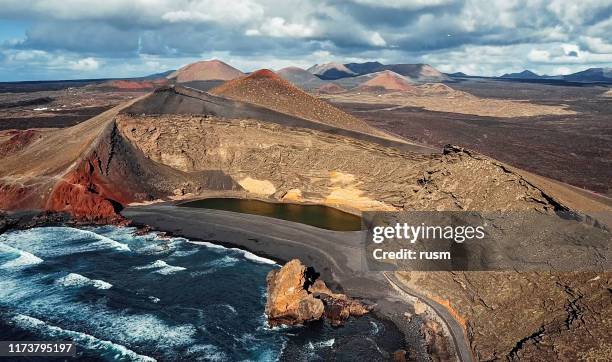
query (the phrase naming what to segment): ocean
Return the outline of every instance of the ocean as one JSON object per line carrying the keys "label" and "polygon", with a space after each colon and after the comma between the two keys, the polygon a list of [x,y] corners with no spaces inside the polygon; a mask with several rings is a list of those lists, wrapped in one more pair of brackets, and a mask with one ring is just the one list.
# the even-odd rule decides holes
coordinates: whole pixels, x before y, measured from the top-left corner
{"label": "ocean", "polygon": [[321,321],[302,327],[268,328],[264,311],[266,296],[266,275],[271,269],[280,267],[275,262],[242,250],[176,237],[160,237],[153,233],[135,235],[135,228],[104,226],[78,229],[70,227],[43,227],[0,234],[0,340],[71,340],[76,343],[79,359],[97,361],[179,361],[234,361],[317,360],[366,358],[370,360],[384,360],[403,342],[391,323],[368,316],[350,320],[342,327],[336,329]]}

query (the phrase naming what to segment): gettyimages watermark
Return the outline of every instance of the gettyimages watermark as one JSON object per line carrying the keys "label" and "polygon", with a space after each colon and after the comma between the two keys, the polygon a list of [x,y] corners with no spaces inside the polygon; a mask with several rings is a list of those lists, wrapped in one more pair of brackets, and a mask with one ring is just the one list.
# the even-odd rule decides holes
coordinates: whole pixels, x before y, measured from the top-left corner
{"label": "gettyimages watermark", "polygon": [[566,212],[553,212],[547,213],[536,211],[512,212],[465,212],[461,211],[443,212],[415,211],[411,212],[365,212],[362,219],[364,232],[363,263],[365,270],[376,271],[543,271],[612,271],[611,233],[607,226],[598,219],[607,220],[612,219],[610,214],[594,214],[589,216]]}

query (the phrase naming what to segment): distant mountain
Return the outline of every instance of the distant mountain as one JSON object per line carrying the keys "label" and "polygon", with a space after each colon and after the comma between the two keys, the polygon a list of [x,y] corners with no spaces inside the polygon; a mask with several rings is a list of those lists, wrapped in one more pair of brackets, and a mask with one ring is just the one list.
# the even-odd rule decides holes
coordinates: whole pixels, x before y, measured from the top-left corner
{"label": "distant mountain", "polygon": [[453,77],[469,77],[468,75],[462,72],[456,72],[454,73],[447,73],[448,76]]}
{"label": "distant mountain", "polygon": [[563,79],[567,81],[584,82],[612,82],[612,68],[590,68],[583,71],[563,76]]}
{"label": "distant mountain", "polygon": [[522,79],[539,79],[543,77],[533,72],[528,70],[525,70],[519,73],[507,73],[502,75],[501,78]]}
{"label": "distant mountain", "polygon": [[210,60],[208,61],[201,61],[189,64],[168,75],[167,79],[175,80],[179,83],[198,81],[223,80],[231,80],[245,75],[241,71],[219,60]]}
{"label": "distant mountain", "polygon": [[386,70],[377,73],[373,73],[377,75],[376,76],[366,81],[359,86],[359,89],[367,91],[372,90],[396,91],[407,92],[414,92],[415,88],[408,79],[401,75],[391,71]]}
{"label": "distant mountain", "polygon": [[357,75],[357,73],[353,71],[348,68],[343,64],[332,62],[328,63],[322,64],[316,64],[308,69],[307,71],[317,76],[321,79],[326,80],[333,80]]}
{"label": "distant mountain", "polygon": [[451,80],[448,76],[442,73],[428,64],[391,64],[389,65],[385,65],[385,70],[389,70],[406,77],[415,82],[423,83],[430,82],[441,82]]}
{"label": "distant mountain", "polygon": [[316,89],[325,84],[326,82],[322,80],[318,77],[311,73],[301,68],[292,66],[281,69],[276,72],[280,77],[303,89],[310,90]]}
{"label": "distant mountain", "polygon": [[376,62],[354,63],[350,63],[344,64],[345,67],[357,74],[360,75],[377,72],[384,70],[385,65],[379,62],[375,61]]}
{"label": "distant mountain", "polygon": [[351,63],[343,64],[335,63],[317,64],[307,70],[320,78],[326,80],[338,80],[350,77],[360,76],[388,70],[408,78],[411,81],[422,83],[431,82],[440,82],[450,80],[450,77],[440,72],[428,64],[392,64],[386,65],[379,62],[367,62],[363,63]]}

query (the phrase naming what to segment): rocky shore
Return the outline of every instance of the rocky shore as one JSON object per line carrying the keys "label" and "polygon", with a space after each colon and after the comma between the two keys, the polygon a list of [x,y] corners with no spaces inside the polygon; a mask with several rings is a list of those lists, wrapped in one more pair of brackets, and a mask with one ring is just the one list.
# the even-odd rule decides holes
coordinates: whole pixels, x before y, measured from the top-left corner
{"label": "rocky shore", "polygon": [[[386,325],[377,342],[388,340],[382,360],[411,360],[420,361],[443,360],[450,355],[454,361],[454,346],[445,331],[439,325],[430,331],[431,323],[426,322],[432,318],[431,313],[415,309],[414,305],[395,291],[381,273],[365,273],[361,264],[361,232],[340,232],[321,229],[307,225],[254,215],[215,210],[180,207],[167,204],[144,205],[125,208],[122,215],[140,225],[149,225],[152,229],[195,240],[211,242],[229,247],[237,247],[274,260],[287,266],[268,274],[268,296],[266,312],[270,326],[293,325],[304,325],[315,333],[325,325],[335,329],[352,316],[361,319],[374,318]],[[347,341],[343,348],[346,357],[357,347],[370,351],[376,350],[376,344],[357,336],[354,341]],[[280,360],[291,360],[291,352],[285,349],[286,358]],[[366,360],[373,358],[366,353]]]}
{"label": "rocky shore", "polygon": [[314,269],[304,266],[300,260],[294,259],[287,263],[280,269],[270,271],[267,277],[267,292],[266,314],[268,318],[268,322],[271,326],[286,325],[300,325],[306,322],[318,320],[324,317],[334,326],[339,326],[351,316],[359,317],[366,314],[373,308],[342,294],[334,293],[328,288],[323,280],[319,279],[319,275]]}

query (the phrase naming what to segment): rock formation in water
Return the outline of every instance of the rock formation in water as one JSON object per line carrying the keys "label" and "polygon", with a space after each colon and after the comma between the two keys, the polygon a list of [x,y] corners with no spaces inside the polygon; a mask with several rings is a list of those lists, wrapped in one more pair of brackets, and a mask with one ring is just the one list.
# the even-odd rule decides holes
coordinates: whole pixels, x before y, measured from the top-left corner
{"label": "rock formation in water", "polygon": [[268,321],[271,326],[286,325],[300,325],[306,322],[318,320],[325,316],[333,326],[339,326],[351,316],[360,316],[369,312],[370,308],[355,300],[347,297],[346,295],[333,293],[311,268],[307,268],[297,259],[293,259],[277,270],[272,270],[267,276],[267,294],[266,313],[268,317]]}

